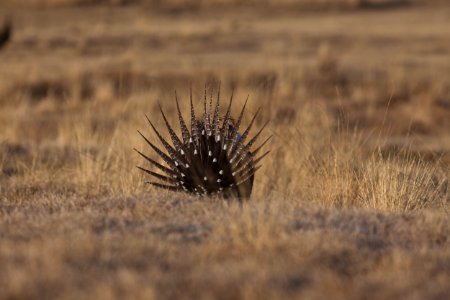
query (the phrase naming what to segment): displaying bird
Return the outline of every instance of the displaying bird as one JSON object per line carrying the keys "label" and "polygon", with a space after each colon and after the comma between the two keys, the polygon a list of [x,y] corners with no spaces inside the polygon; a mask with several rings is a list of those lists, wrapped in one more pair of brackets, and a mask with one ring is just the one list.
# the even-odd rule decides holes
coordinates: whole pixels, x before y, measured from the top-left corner
{"label": "displaying bird", "polygon": [[231,95],[227,110],[224,116],[219,116],[220,87],[218,90],[216,103],[213,109],[212,100],[212,93],[209,102],[209,109],[207,109],[207,96],[205,87],[204,108],[203,116],[197,120],[192,98],[192,89],[190,96],[190,131],[181,113],[176,93],[175,98],[181,131],[181,139],[177,136],[160,106],[160,111],[172,141],[173,145],[166,141],[147,116],[146,117],[150,125],[167,152],[162,151],[139,131],[138,132],[152,149],[160,156],[167,166],[161,164],[136,149],[133,149],[142,156],[151,165],[163,173],[158,173],[140,166],[137,167],[153,179],[145,183],[158,187],[174,191],[181,191],[198,195],[220,195],[226,198],[233,197],[240,199],[245,199],[250,197],[252,191],[255,173],[261,166],[259,162],[271,151],[267,151],[258,157],[257,155],[272,136],[270,136],[256,148],[251,149],[267,124],[263,125],[255,135],[247,142],[250,131],[260,110],[257,110],[246,129],[240,132],[241,124],[248,97],[236,122],[231,118],[230,111],[234,95]]}
{"label": "displaying bird", "polygon": [[0,49],[4,47],[7,44],[11,37],[12,33],[12,23],[8,20],[4,23],[3,27],[0,28]]}

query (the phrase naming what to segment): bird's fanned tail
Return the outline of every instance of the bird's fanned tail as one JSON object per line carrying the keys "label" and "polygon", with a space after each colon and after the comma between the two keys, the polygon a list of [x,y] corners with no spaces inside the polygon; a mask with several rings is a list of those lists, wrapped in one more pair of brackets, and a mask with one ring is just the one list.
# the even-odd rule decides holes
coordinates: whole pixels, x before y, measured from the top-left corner
{"label": "bird's fanned tail", "polygon": [[271,135],[254,150],[251,149],[266,127],[266,122],[249,141],[245,143],[260,111],[259,108],[242,134],[239,131],[243,118],[248,98],[246,99],[236,122],[231,121],[231,108],[233,100],[233,93],[230,98],[225,115],[220,118],[220,87],[217,93],[217,97],[214,107],[212,91],[208,104],[206,86],[203,102],[203,116],[197,120],[192,97],[192,89],[190,93],[190,132],[181,113],[177,95],[175,91],[175,98],[177,110],[177,115],[181,131],[181,138],[177,136],[174,129],[170,124],[161,106],[159,108],[172,143],[171,146],[146,115],[147,121],[160,141],[167,154],[157,147],[139,131],[139,133],[153,150],[165,163],[167,167],[157,162],[144,153],[135,149],[136,152],[152,165],[164,173],[160,174],[140,166],[137,168],[158,181],[147,181],[148,184],[173,191],[183,191],[199,195],[208,195],[217,194],[227,197],[234,196],[240,199],[249,198],[252,191],[255,173],[260,167],[261,160],[269,154],[270,150],[255,159],[256,155],[265,144],[270,140]]}

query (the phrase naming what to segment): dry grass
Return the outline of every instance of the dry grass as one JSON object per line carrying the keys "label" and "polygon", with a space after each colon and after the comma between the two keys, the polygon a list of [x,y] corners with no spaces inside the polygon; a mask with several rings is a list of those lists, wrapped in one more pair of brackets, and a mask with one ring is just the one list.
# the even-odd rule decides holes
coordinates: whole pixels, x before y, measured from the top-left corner
{"label": "dry grass", "polygon": [[110,5],[114,6],[137,5],[142,5],[153,8],[178,12],[186,10],[196,10],[217,7],[223,8],[236,7],[267,7],[279,9],[296,9],[304,11],[321,10],[349,10],[364,8],[386,9],[407,7],[411,5],[426,5],[440,3],[446,3],[445,0],[275,0],[266,0],[262,1],[256,0],[168,0],[164,1],[156,0],[5,0],[5,4],[13,6],[26,7],[32,6],[37,7],[57,7],[80,6]]}
{"label": "dry grass", "polygon": [[[156,12],[148,7],[28,9],[14,11],[14,39],[0,54],[0,299],[41,298],[136,298],[251,299],[322,298],[345,299],[377,298],[446,299],[450,297],[449,216],[450,112],[448,71],[450,50],[448,19],[450,8],[438,5],[425,8],[412,5],[404,9],[335,11],[306,13],[281,9],[270,13],[263,7],[255,9],[227,7],[227,13],[214,9]],[[159,126],[163,125],[156,104],[161,101],[171,120],[176,123],[173,89],[177,89],[186,115],[188,90],[191,83],[197,99],[205,81],[214,87],[221,81],[224,98],[236,89],[235,113],[247,94],[251,94],[249,112],[264,108],[257,125],[271,119],[267,135],[273,132],[272,151],[256,178],[252,200],[243,204],[193,197],[153,189],[143,185],[144,178],[133,166],[143,163],[131,148],[147,149],[135,130],[141,129],[154,139],[142,114],[147,113]],[[12,14],[4,8],[1,14]]]}

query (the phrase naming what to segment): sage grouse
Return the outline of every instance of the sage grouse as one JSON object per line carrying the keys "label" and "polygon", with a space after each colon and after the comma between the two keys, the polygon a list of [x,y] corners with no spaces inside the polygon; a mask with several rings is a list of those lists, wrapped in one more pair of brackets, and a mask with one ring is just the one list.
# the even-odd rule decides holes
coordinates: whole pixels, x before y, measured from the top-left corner
{"label": "sage grouse", "polygon": [[241,123],[247,102],[247,99],[236,122],[229,116],[233,97],[232,94],[224,117],[219,115],[220,88],[219,87],[216,103],[213,110],[212,103],[212,93],[209,102],[209,109],[207,109],[206,88],[205,91],[203,116],[197,120],[192,99],[192,90],[190,96],[190,121],[191,129],[189,130],[181,113],[176,93],[175,98],[181,131],[181,139],[177,136],[160,106],[160,110],[173,144],[172,146],[165,140],[146,115],[147,120],[165,149],[168,153],[163,152],[139,131],[139,133],[153,150],[160,156],[167,166],[161,164],[135,149],[149,163],[165,174],[160,174],[145,168],[138,166],[139,169],[151,176],[153,180],[145,183],[158,187],[174,191],[182,191],[198,195],[219,195],[225,198],[234,197],[242,200],[250,197],[252,190],[255,172],[261,167],[260,162],[270,151],[264,153],[258,157],[256,156],[271,137],[269,137],[254,150],[252,147],[265,127],[267,123],[246,143],[249,133],[260,110],[258,109],[246,129],[240,134]]}

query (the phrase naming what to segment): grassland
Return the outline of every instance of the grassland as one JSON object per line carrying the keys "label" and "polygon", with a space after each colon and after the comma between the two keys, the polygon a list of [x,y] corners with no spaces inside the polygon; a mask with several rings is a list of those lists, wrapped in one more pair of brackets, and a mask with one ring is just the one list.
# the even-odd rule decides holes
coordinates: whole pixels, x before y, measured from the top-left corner
{"label": "grassland", "polygon": [[[4,299],[153,299],[450,299],[449,188],[450,169],[450,41],[450,7],[443,2],[393,1],[397,5],[352,6],[336,4],[336,8],[283,5],[238,6],[224,0],[221,5],[191,5],[185,0],[158,9],[151,5],[109,6],[71,6],[72,1],[20,1],[21,6],[0,6],[0,16],[10,15],[14,22],[13,39],[0,53],[0,297]],[[251,97],[247,120],[259,105],[263,110],[257,125],[271,120],[266,136],[275,134],[269,147],[272,152],[257,175],[252,199],[245,203],[192,197],[146,187],[135,165],[144,163],[131,148],[148,149],[135,131],[139,129],[155,140],[145,122],[144,112],[161,127],[163,123],[158,111],[158,100],[175,123],[174,89],[178,92],[186,116],[189,86],[199,100],[205,83],[215,88],[221,82],[224,99],[235,89],[235,114],[248,93]],[[47,4],[45,10],[28,4]]]}

